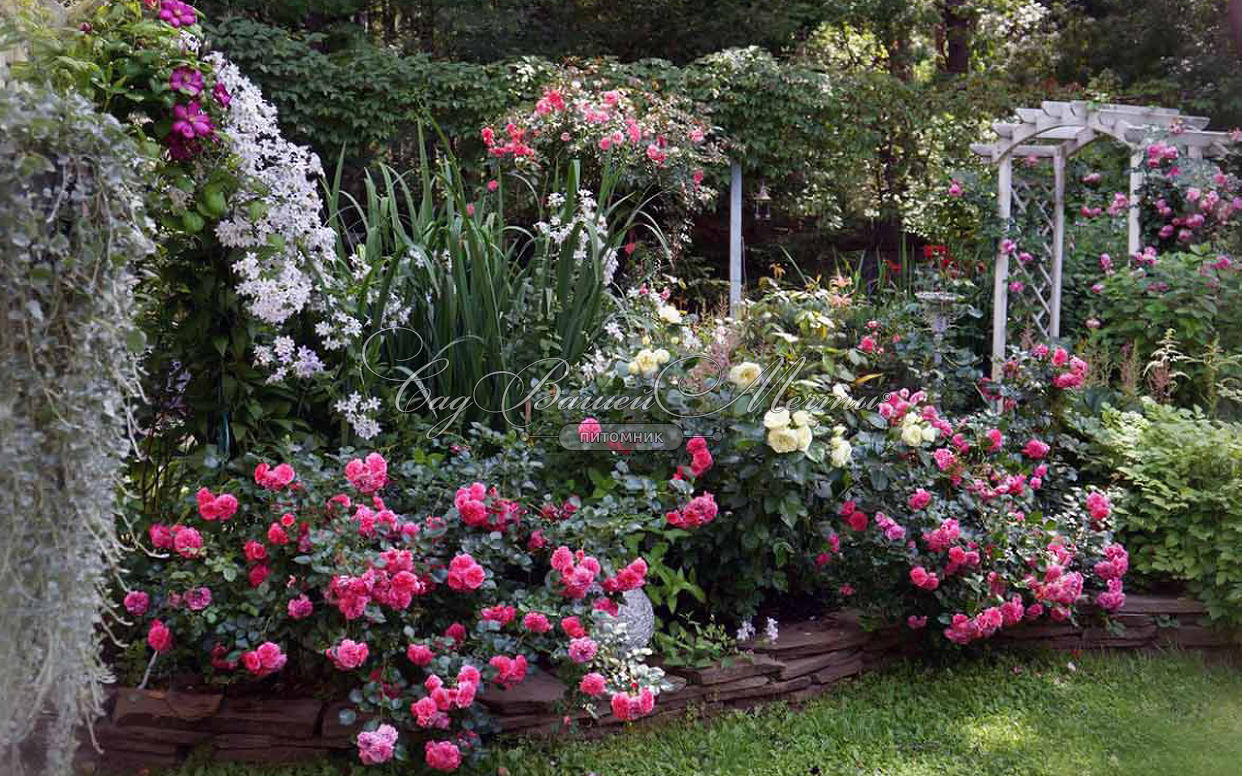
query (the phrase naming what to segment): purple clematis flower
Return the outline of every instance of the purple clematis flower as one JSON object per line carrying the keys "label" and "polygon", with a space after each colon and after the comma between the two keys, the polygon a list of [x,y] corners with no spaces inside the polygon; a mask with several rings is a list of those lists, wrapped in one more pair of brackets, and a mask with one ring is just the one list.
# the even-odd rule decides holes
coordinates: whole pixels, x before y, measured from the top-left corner
{"label": "purple clematis flower", "polygon": [[187,67],[179,67],[173,71],[170,77],[170,87],[175,91],[179,91],[191,96],[196,96],[202,92],[204,87],[203,73]]}
{"label": "purple clematis flower", "polygon": [[213,133],[213,126],[209,116],[201,110],[200,105],[196,102],[174,105],[174,121],[171,130],[188,140],[198,137],[205,137]]}
{"label": "purple clematis flower", "polygon": [[183,26],[191,26],[197,22],[197,12],[193,7],[179,0],[161,0],[158,18],[175,28]]}
{"label": "purple clematis flower", "polygon": [[213,88],[213,97],[221,107],[227,109],[231,101],[231,96],[223,83],[217,82]]}

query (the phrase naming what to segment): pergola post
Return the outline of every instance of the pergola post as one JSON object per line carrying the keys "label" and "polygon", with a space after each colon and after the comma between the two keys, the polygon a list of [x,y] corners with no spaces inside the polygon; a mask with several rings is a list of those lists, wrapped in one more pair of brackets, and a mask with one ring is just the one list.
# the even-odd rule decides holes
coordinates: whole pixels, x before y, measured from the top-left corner
{"label": "pergola post", "polygon": [[1054,217],[1052,270],[1051,274],[1050,335],[1054,339],[1060,337],[1061,304],[1065,233],[1065,214],[1064,210],[1066,157],[1063,149],[1059,148],[1053,157],[1054,179]]}
{"label": "pergola post", "polygon": [[[992,377],[995,381],[1000,379],[1005,358],[1006,342],[1009,255],[998,247],[997,258],[994,275],[992,356]],[[1012,195],[1012,156],[1007,154],[999,161],[998,176],[998,212],[1004,231],[1008,232],[1011,215]]]}
{"label": "pergola post", "polygon": [[1141,228],[1138,201],[1145,175],[1141,172],[1144,156],[1142,150],[1138,149],[1131,154],[1131,172],[1129,178],[1129,188],[1130,206],[1128,210],[1128,255],[1133,255],[1141,251]]}
{"label": "pergola post", "polygon": [[730,219],[729,276],[730,280],[729,303],[730,316],[736,318],[739,313],[742,297],[742,172],[740,162],[734,161],[731,166]]}

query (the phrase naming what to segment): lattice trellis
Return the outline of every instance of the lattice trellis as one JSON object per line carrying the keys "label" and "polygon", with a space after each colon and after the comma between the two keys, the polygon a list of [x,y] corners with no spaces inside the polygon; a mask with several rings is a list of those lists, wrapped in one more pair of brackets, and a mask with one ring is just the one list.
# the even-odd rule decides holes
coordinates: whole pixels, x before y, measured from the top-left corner
{"label": "lattice trellis", "polygon": [[1023,283],[1022,296],[1032,299],[1034,309],[1032,322],[1045,338],[1053,335],[1054,283],[1052,261],[1055,237],[1055,218],[1048,196],[1053,195],[1054,186],[1049,186],[1040,181],[1022,179],[1014,181],[1012,189],[1012,205],[1021,220],[1028,224],[1035,223],[1036,244],[1023,240],[1022,248],[1033,256],[1028,262],[1011,256],[1012,271],[1009,277]]}
{"label": "lattice trellis", "polygon": [[[997,139],[991,143],[971,145],[973,151],[998,165],[998,209],[1002,222],[1008,225],[1015,210],[1026,220],[1036,220],[1039,252],[1030,262],[1022,262],[998,247],[994,277],[992,363],[993,378],[999,378],[1005,357],[1010,285],[1015,279],[1023,284],[1021,293],[1034,299],[1032,325],[1047,338],[1059,337],[1063,265],[1066,239],[1064,205],[1066,160],[1101,136],[1109,136],[1131,149],[1129,253],[1138,252],[1141,232],[1136,198],[1144,180],[1141,168],[1143,147],[1157,137],[1194,160],[1225,155],[1234,141],[1228,133],[1205,131],[1209,118],[1183,115],[1175,109],[1069,102],[1044,101],[1039,108],[1018,108],[1016,121],[993,123]],[[1013,158],[1016,154],[1038,164],[1050,160],[1054,171],[1052,187],[1014,177]]]}

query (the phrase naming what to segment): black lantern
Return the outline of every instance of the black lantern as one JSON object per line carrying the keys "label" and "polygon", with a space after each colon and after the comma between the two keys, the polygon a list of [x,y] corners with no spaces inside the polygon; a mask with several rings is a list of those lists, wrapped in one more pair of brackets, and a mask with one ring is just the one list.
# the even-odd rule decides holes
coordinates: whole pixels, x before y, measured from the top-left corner
{"label": "black lantern", "polygon": [[755,198],[755,219],[761,221],[771,221],[771,197],[766,187],[766,183],[761,181],[760,189]]}

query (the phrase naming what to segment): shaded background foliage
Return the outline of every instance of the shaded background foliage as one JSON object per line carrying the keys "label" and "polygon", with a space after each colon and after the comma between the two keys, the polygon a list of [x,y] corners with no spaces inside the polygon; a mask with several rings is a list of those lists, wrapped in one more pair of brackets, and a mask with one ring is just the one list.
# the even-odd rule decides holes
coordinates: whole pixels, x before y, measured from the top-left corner
{"label": "shaded background foliage", "polygon": [[[625,82],[684,95],[698,103],[729,141],[747,173],[747,197],[764,182],[774,198],[771,220],[747,223],[746,242],[760,263],[779,262],[787,250],[806,270],[829,269],[839,252],[865,251],[893,258],[926,242],[944,242],[946,236],[923,213],[953,170],[978,165],[967,147],[992,121],[1022,104],[1060,98],[1167,104],[1212,116],[1220,129],[1242,123],[1242,87],[1225,15],[1227,0],[1020,2],[1016,0],[840,0],[836,2],[643,2],[608,4],[585,0],[475,0],[450,4],[431,0],[333,0],[272,4],[248,1],[202,3],[213,42],[255,79],[280,110],[285,133],[332,159],[344,148],[351,162],[386,161],[402,168],[416,159],[415,125],[418,118],[433,119],[468,157],[481,125],[534,98],[540,85],[565,69],[587,67]],[[727,254],[727,207],[721,205],[697,220],[695,260],[708,275],[719,275]]]}

